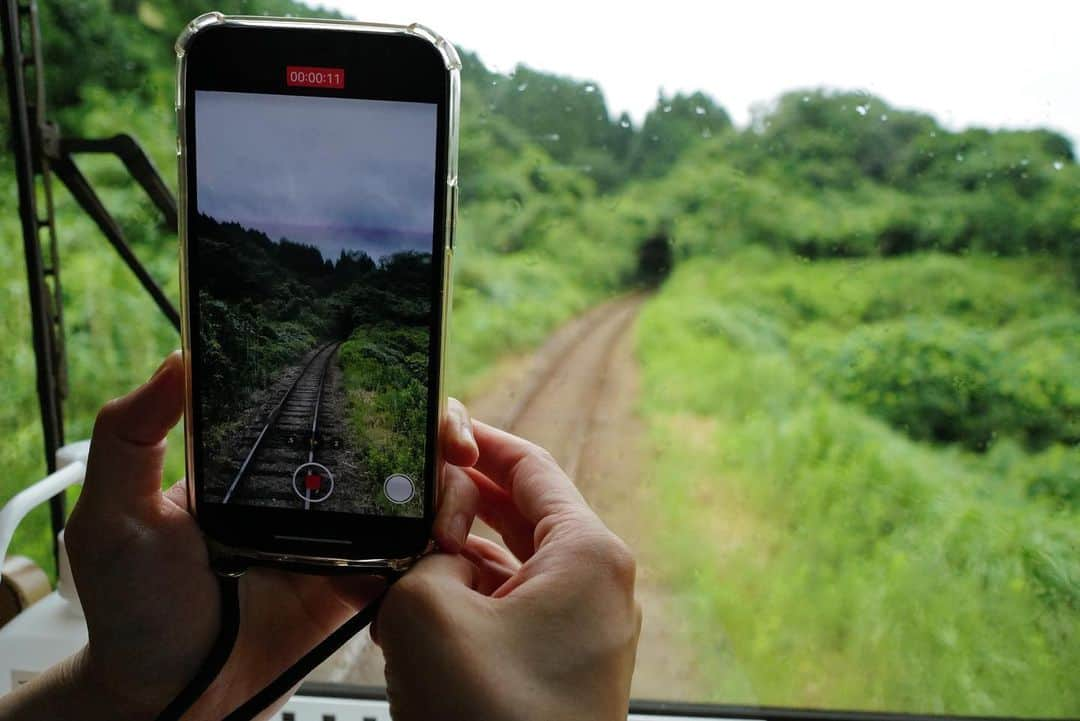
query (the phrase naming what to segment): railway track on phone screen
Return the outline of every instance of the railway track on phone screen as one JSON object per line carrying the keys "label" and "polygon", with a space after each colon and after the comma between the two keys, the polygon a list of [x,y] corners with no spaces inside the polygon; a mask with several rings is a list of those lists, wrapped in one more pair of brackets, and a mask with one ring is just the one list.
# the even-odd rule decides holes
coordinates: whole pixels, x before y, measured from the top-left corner
{"label": "railway track on phone screen", "polygon": [[321,463],[324,446],[321,427],[328,370],[341,342],[330,342],[317,347],[261,424],[253,429],[256,433],[224,496],[223,502],[266,503],[276,505],[301,505],[306,509],[327,499],[333,491],[334,481],[333,471]]}

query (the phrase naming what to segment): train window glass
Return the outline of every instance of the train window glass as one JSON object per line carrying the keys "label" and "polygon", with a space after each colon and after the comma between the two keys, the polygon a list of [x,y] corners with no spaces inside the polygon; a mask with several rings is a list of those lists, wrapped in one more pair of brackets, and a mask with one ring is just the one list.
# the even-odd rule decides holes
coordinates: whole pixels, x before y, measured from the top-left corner
{"label": "train window glass", "polygon": [[[544,444],[566,465],[597,512],[636,549],[645,619],[633,689],[634,697],[690,702],[912,713],[1068,718],[1080,711],[1080,275],[1079,58],[1068,33],[1080,20],[1072,4],[1035,1],[1011,7],[914,2],[892,8],[841,1],[709,7],[677,0],[656,8],[561,2],[528,7],[419,2],[412,5],[324,0],[324,10],[377,21],[420,19],[458,43],[463,57],[461,201],[448,382],[476,415]],[[50,112],[64,131],[98,137],[127,131],[141,139],[161,169],[172,167],[172,41],[180,24],[203,9],[195,1],[106,3],[40,0]],[[58,194],[69,362],[68,437],[86,437],[100,402],[123,391],[177,343],[171,329],[68,196]],[[32,352],[17,217],[0,215],[0,277],[6,298],[0,375],[19,380],[0,389],[0,427],[16,429],[0,446],[11,478],[32,479],[40,466]],[[173,241],[118,167],[101,160],[84,167],[152,270],[176,298]],[[318,680],[379,685],[383,679],[378,652],[358,641],[316,672]],[[15,550],[48,563],[47,515],[40,514],[17,537]],[[225,12],[309,14],[288,0],[219,2]],[[0,181],[5,197],[15,197],[9,158],[1,158]],[[182,475],[178,435],[166,473]],[[5,479],[0,499],[19,489]]]}

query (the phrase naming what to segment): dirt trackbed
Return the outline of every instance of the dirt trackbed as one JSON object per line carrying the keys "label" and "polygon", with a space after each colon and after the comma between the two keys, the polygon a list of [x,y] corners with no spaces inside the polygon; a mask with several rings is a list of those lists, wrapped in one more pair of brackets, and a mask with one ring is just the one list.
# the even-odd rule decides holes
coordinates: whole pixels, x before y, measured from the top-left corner
{"label": "dirt trackbed", "polygon": [[[646,296],[630,295],[601,304],[558,329],[537,352],[502,365],[489,389],[468,400],[472,416],[522,435],[550,450],[606,523],[635,549],[639,559],[638,594],[644,610],[644,621],[632,694],[639,698],[693,698],[699,684],[684,629],[671,597],[654,572],[662,561],[645,518],[649,507],[648,442],[644,426],[636,411],[639,379],[633,352],[632,327]],[[382,684],[382,660],[373,644],[355,643],[314,673],[313,678],[371,685]]]}

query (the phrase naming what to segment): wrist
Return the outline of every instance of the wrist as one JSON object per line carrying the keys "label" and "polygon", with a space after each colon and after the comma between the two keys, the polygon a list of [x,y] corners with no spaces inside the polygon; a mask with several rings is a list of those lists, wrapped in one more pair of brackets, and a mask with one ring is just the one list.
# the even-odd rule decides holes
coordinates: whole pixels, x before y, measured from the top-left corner
{"label": "wrist", "polygon": [[59,719],[77,718],[84,721],[153,721],[153,712],[140,711],[110,696],[95,680],[84,648],[72,656],[49,668],[0,699],[0,719],[7,721],[27,721],[46,718]]}
{"label": "wrist", "polygon": [[74,708],[89,709],[88,713],[81,715],[81,721],[95,721],[99,719],[117,721],[153,721],[163,709],[168,699],[161,701],[147,688],[139,683],[128,684],[123,679],[140,677],[112,667],[95,658],[87,646],[64,662],[68,665],[67,697],[73,702],[79,705]]}
{"label": "wrist", "polygon": [[115,689],[92,661],[88,647],[84,648],[42,674],[34,682],[40,679],[44,688],[42,693],[49,695],[48,701],[55,703],[56,713],[52,714],[52,718],[78,717],[82,721],[152,721],[158,709],[145,708]]}

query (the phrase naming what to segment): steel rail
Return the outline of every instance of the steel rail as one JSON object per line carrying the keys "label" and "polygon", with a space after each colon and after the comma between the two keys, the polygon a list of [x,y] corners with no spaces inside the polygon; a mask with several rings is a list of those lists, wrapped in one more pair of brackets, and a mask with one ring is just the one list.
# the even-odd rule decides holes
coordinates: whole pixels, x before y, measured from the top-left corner
{"label": "steel rail", "polygon": [[[327,356],[321,372],[312,417],[312,421],[311,432],[309,442],[309,451],[308,464],[314,462],[315,450],[318,425],[319,411],[321,403],[321,398],[325,384],[326,377],[330,362],[340,343],[339,341]],[[305,510],[309,510],[311,501],[310,499],[311,495],[310,489],[305,488]]]}
{"label": "steel rail", "polygon": [[266,423],[256,439],[231,483],[222,502],[228,503],[235,491],[239,483],[250,464],[263,439],[269,430],[276,422],[288,399],[314,362],[326,349],[335,343],[329,342],[319,347],[306,364],[283,395],[281,399],[272,411]]}

